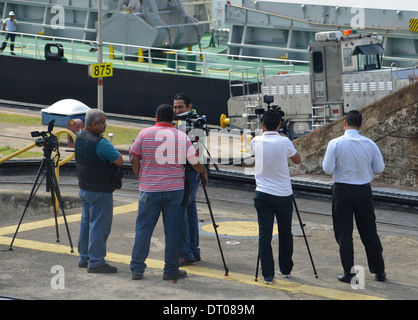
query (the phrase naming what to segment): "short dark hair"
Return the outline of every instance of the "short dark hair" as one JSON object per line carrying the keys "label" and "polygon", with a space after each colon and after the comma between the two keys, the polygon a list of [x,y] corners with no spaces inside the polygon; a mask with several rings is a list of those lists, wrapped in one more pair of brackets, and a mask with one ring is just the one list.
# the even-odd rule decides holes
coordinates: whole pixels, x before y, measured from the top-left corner
{"label": "short dark hair", "polygon": [[361,126],[362,122],[362,116],[360,112],[356,110],[350,110],[346,115],[346,122],[347,126],[359,128]]}
{"label": "short dark hair", "polygon": [[277,129],[279,125],[282,120],[282,118],[280,114],[277,110],[272,109],[268,109],[270,110],[265,111],[262,118],[262,122],[263,122],[267,130],[272,131]]}
{"label": "short dark hair", "polygon": [[182,93],[178,93],[174,98],[174,100],[183,100],[186,106],[189,106],[192,102],[190,96],[186,95],[188,94]]}
{"label": "short dark hair", "polygon": [[162,104],[157,107],[156,114],[158,117],[160,121],[170,121],[170,122],[174,120],[174,116],[173,107],[167,104]]}

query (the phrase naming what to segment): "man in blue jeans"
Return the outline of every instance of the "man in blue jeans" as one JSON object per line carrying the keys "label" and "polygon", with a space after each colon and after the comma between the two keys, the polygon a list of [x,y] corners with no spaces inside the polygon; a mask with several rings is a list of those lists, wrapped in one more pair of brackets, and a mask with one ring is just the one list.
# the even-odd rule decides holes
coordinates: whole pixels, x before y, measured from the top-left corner
{"label": "man in blue jeans", "polygon": [[[196,197],[200,179],[198,172],[187,166],[185,170],[189,170],[188,175],[189,191],[187,197],[187,204],[184,218],[183,233],[181,245],[179,261],[180,265],[188,265],[201,260],[199,244],[199,226],[197,209],[196,204]],[[196,140],[194,135],[198,135],[198,141],[192,141],[192,142],[196,149],[201,163],[205,163],[203,148],[200,144],[205,144],[206,136],[206,132],[202,129],[194,128],[193,122],[190,124],[183,120],[178,120],[175,125],[176,128],[186,133],[186,134],[190,133],[189,138]],[[174,114],[177,116],[186,112],[191,111],[193,119],[199,119],[201,118],[193,108],[191,98],[187,95],[183,93],[179,93],[174,97],[173,108]],[[205,124],[203,128],[207,128]]]}
{"label": "man in blue jeans", "polygon": [[138,214],[136,222],[136,233],[130,266],[133,281],[142,279],[146,266],[145,261],[149,253],[151,238],[160,214],[162,211],[165,239],[165,250],[163,280],[176,280],[187,276],[187,272],[178,268],[178,256],[180,240],[180,234],[182,219],[182,204],[184,196],[184,169],[183,165],[187,159],[194,169],[202,175],[203,179],[207,182],[207,172],[204,166],[200,164],[196,155],[196,151],[187,135],[174,127],[172,123],[174,115],[171,105],[163,104],[158,107],[156,113],[156,124],[152,127],[141,130],[130,149],[132,170],[139,181],[140,194],[138,208]]}
{"label": "man in blue jeans", "polygon": [[76,167],[80,190],[79,195],[82,202],[82,213],[78,245],[79,259],[79,267],[86,268],[89,273],[116,273],[117,269],[107,264],[105,260],[106,252],[106,242],[111,230],[113,214],[113,192],[115,188],[112,176],[114,170],[113,165],[119,166],[123,164],[123,160],[120,154],[109,141],[102,137],[102,133],[106,131],[106,117],[103,111],[96,109],[91,109],[86,113],[85,124],[85,128],[77,137],[75,144]]}
{"label": "man in blue jeans", "polygon": [[3,22],[3,30],[6,30],[7,32],[5,36],[5,39],[0,48],[0,53],[2,53],[6,47],[9,37],[11,42],[10,46],[11,54],[15,55],[14,51],[15,39],[16,34],[13,32],[16,32],[17,28],[18,22],[15,18],[15,15],[13,11],[10,11],[9,16],[9,18],[5,19]]}
{"label": "man in blue jeans", "polygon": [[262,269],[262,273],[265,283],[272,283],[274,279],[274,262],[271,243],[274,221],[274,217],[276,217],[278,226],[279,238],[279,272],[285,277],[289,277],[293,266],[292,256],[293,252],[293,236],[291,231],[293,206],[292,199],[293,195],[288,164],[288,157],[296,164],[300,164],[301,159],[289,138],[278,133],[282,120],[278,111],[270,109],[263,114],[262,123],[262,135],[254,138],[251,143],[255,158],[255,168],[256,190],[254,198],[254,203],[257,213],[259,228],[259,258],[261,262]]}

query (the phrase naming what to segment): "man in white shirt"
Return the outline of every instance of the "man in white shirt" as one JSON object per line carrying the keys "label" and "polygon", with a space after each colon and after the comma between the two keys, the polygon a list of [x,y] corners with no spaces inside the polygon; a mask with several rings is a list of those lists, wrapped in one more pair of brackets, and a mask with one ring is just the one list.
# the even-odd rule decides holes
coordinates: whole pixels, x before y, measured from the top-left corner
{"label": "man in white shirt", "polygon": [[259,228],[259,256],[262,267],[262,273],[265,283],[271,283],[274,279],[274,262],[271,243],[274,221],[274,217],[276,217],[279,235],[279,273],[288,278],[293,267],[292,254],[293,256],[293,237],[291,229],[292,221],[293,204],[292,200],[293,194],[291,184],[290,173],[288,165],[288,158],[298,165],[301,161],[300,157],[289,138],[278,133],[282,120],[280,115],[277,110],[270,109],[264,113],[262,121],[262,135],[254,138],[251,143],[255,158],[255,167],[256,191],[254,197],[254,203],[257,213]]}
{"label": "man in white shirt", "polygon": [[354,263],[353,238],[353,213],[355,218],[357,226],[362,242],[365,247],[370,272],[376,274],[375,279],[379,281],[385,281],[386,277],[384,269],[384,262],[382,254],[383,249],[377,231],[370,183],[374,178],[373,173],[381,173],[385,167],[383,158],[378,147],[372,140],[360,135],[358,131],[361,127],[362,121],[362,115],[357,110],[352,110],[346,116],[344,123],[344,135],[329,142],[322,166],[325,173],[333,174],[334,184],[332,188],[332,213],[335,237],[340,248],[340,255],[344,274],[337,277],[339,281],[350,283],[355,274],[353,269]]}
{"label": "man in white shirt", "polygon": [[16,19],[15,20],[15,15],[13,11],[10,11],[9,16],[9,18],[5,19],[3,22],[3,29],[7,31],[4,42],[3,42],[1,47],[0,49],[0,53],[2,53],[6,47],[8,39],[10,38],[11,44],[10,43],[11,55],[15,55],[14,51],[15,35],[16,34],[12,32],[16,32],[18,23]]}

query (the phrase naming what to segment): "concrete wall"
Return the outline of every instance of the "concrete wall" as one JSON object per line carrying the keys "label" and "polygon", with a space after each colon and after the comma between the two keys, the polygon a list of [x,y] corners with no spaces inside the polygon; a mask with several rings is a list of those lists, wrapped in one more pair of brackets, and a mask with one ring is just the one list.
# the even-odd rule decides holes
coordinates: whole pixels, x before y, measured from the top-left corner
{"label": "concrete wall", "polygon": [[[14,220],[22,216],[30,191],[0,191],[0,221]],[[50,193],[42,192],[37,192],[31,202],[25,214],[25,218],[32,216],[46,214],[50,214],[50,218],[54,218],[54,210],[52,205]],[[81,207],[81,202],[78,196],[66,195],[62,194],[64,205],[64,210]],[[59,214],[62,215],[61,208]]]}
{"label": "concrete wall", "polygon": [[[418,80],[414,83],[359,110],[363,116],[363,126],[360,133],[376,142],[382,153],[386,167],[383,173],[375,175],[374,181],[396,186],[415,187],[418,172],[418,132],[417,128],[418,120]],[[322,165],[328,141],[343,134],[343,117],[307,135],[292,141],[302,158],[302,163],[298,166],[291,164],[291,172],[303,174],[323,174]]]}

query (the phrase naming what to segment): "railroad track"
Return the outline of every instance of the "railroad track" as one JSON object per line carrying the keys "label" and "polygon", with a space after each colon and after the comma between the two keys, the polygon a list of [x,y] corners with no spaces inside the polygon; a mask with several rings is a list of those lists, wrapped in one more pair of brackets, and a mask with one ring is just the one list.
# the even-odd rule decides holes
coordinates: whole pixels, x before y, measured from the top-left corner
{"label": "railroad track", "polygon": [[[418,196],[410,193],[394,192],[384,191],[373,188],[373,196],[376,208],[401,211],[414,213],[418,213]],[[209,180],[210,186],[228,188],[235,190],[253,191],[255,188],[255,180],[253,176],[249,174],[244,174],[237,171],[223,170],[218,171],[214,170],[210,170],[209,175]],[[316,199],[331,200],[331,183],[323,183],[312,181],[307,181],[297,178],[292,178],[292,187],[297,197]],[[19,183],[17,176],[30,176],[35,174],[38,170],[40,161],[32,159],[30,160],[10,160],[4,163],[0,167],[0,176],[9,176],[15,174],[16,178],[12,183]],[[60,169],[60,175],[64,177],[67,176],[75,177],[75,163],[73,159]],[[125,163],[123,167],[124,177],[130,179],[134,178],[129,164]],[[133,187],[132,190],[138,190]],[[29,184],[29,182],[21,182]]]}
{"label": "railroad track", "polygon": [[[254,176],[250,174],[245,174],[234,166],[222,165],[224,169],[219,171],[211,170],[209,174],[211,185],[227,186],[235,189],[254,190],[255,184]],[[373,187],[373,193],[374,201],[389,208],[393,207],[397,210],[418,213],[418,194],[408,192],[379,190]],[[303,179],[293,178],[292,183],[293,190],[297,195],[305,197],[331,197],[331,183],[326,183]],[[19,168],[19,174],[33,174],[39,166],[39,160],[10,160],[0,166],[0,174],[10,174],[10,168]],[[107,114],[109,119],[127,122],[127,121],[152,125],[155,120],[151,118],[140,117],[136,116],[129,116],[117,114]],[[13,109],[39,111],[44,107],[42,106],[23,103],[4,102],[0,102],[0,107],[13,108]],[[60,172],[74,174],[75,166],[74,161],[70,161],[62,168]],[[126,164],[124,166],[125,176],[132,176],[130,165]],[[12,139],[18,137],[5,137]],[[231,170],[227,168],[236,168]]]}

